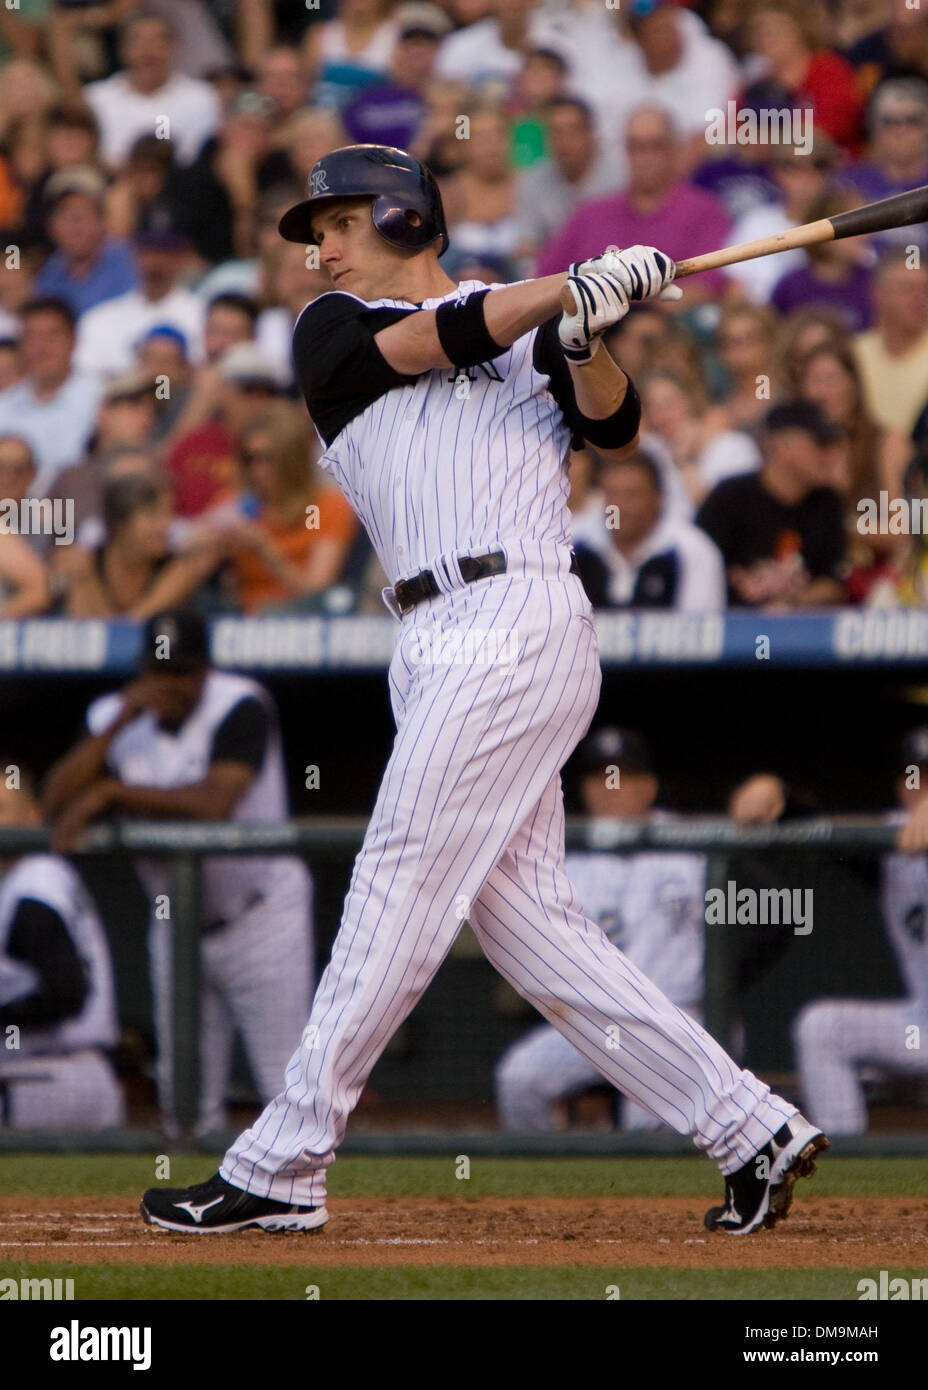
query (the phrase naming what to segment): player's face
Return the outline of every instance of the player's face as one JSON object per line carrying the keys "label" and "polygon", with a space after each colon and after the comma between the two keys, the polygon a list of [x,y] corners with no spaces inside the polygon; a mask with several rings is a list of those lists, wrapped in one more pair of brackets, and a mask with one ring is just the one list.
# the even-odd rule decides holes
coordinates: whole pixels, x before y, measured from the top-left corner
{"label": "player's face", "polygon": [[599,819],[631,819],[646,816],[657,796],[658,784],[653,774],[627,771],[619,767],[617,771],[608,765],[583,777],[580,790],[585,810],[589,815]]}
{"label": "player's face", "polygon": [[330,274],[335,288],[368,300],[380,298],[386,294],[399,266],[405,264],[409,254],[387,242],[374,228],[370,213],[371,198],[337,200],[313,218],[313,227],[319,249],[320,263]]}
{"label": "player's face", "polygon": [[199,701],[206,672],[202,671],[180,674],[155,673],[147,677],[146,690],[146,704],[164,729],[178,729],[191,714]]}

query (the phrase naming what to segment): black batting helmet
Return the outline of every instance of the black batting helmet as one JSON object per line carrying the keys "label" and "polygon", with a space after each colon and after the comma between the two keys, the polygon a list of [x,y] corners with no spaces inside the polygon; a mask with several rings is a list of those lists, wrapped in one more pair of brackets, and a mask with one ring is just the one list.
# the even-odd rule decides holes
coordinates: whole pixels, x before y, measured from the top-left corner
{"label": "black batting helmet", "polygon": [[[279,223],[280,235],[290,241],[306,244],[315,242],[310,223],[313,213],[318,206],[333,199],[369,196],[374,197],[371,212],[374,227],[383,238],[395,246],[416,250],[426,247],[437,237],[441,237],[440,256],[447,249],[449,242],[439,188],[429,169],[412,156],[398,148],[368,144],[358,144],[337,149],[316,162],[307,179],[307,198],[287,211]],[[420,218],[418,225],[409,220],[413,212]]]}

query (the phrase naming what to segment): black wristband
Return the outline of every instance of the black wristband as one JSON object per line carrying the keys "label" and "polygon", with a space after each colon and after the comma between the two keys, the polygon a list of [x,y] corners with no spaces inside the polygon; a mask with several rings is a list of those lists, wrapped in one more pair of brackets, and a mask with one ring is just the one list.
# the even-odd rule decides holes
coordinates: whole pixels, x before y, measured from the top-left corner
{"label": "black wristband", "polygon": [[631,442],[638,432],[641,418],[641,401],[634,383],[629,377],[625,396],[619,408],[610,416],[599,419],[592,419],[579,412],[579,427],[585,440],[593,446],[608,449],[618,449]]}
{"label": "black wristband", "polygon": [[464,298],[446,301],[436,308],[436,329],[442,349],[452,364],[458,367],[477,366],[498,356],[508,350],[495,342],[485,326],[484,301],[490,289],[469,292]]}

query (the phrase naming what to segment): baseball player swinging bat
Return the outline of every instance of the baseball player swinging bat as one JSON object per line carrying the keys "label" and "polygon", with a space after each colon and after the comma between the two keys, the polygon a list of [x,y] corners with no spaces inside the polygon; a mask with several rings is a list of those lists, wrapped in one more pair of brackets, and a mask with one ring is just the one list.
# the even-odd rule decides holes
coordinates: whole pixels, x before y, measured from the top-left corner
{"label": "baseball player swinging bat", "polygon": [[[832,240],[871,234],[928,221],[928,184],[913,190],[865,205],[837,215],[807,223],[767,237],[710,252],[675,263],[675,280],[698,273],[794,249],[802,248]],[[570,287],[565,287],[561,295],[561,306],[568,315],[576,312],[575,297]]]}
{"label": "baseball player swinging bat", "polygon": [[[399,625],[388,677],[396,734],[374,810],[355,865],[331,956],[278,1095],[228,1150],[216,1175],[185,1189],[152,1188],[141,1199],[144,1220],[174,1231],[314,1230],[326,1223],[326,1176],[374,1063],[429,984],[466,919],[490,963],[626,1098],[681,1133],[716,1162],[725,1181],[725,1201],[705,1214],[707,1228],[738,1236],[774,1225],[788,1213],[795,1181],[812,1173],[827,1136],[725,1050],[621,953],[588,916],[565,871],[561,769],[594,719],[602,683],[593,614],[572,554],[567,465],[572,439],[620,454],[637,440],[641,416],[639,394],[602,339],[636,299],[680,297],[672,258],[650,246],[611,252],[558,274],[508,285],[452,280],[438,262],[449,243],[439,189],[430,170],[399,149],[363,144],[331,151],[311,169],[306,199],[284,213],[279,231],[289,241],[317,245],[334,287],[305,306],[294,331],[294,363],[324,453],[320,459],[360,515],[390,582],[383,599]],[[568,283],[581,307],[561,313],[558,300]],[[497,660],[499,637],[512,641],[515,657]],[[474,659],[448,662],[444,653],[466,649]]]}

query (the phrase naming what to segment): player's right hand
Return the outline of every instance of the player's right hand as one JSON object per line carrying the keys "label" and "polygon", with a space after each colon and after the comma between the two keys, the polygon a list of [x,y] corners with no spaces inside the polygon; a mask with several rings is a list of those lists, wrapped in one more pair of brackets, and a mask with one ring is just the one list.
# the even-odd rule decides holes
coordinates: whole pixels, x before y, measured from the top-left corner
{"label": "player's right hand", "polygon": [[672,282],[676,273],[676,265],[672,258],[654,247],[637,244],[623,250],[611,247],[599,257],[571,265],[568,273],[572,275],[605,274],[620,280],[631,302],[651,298],[676,301],[682,298],[683,290]]}
{"label": "player's right hand", "polygon": [[589,362],[599,347],[600,335],[625,317],[629,309],[629,298],[622,282],[611,274],[569,275],[565,286],[572,292],[575,308],[574,314],[562,313],[559,325],[559,336],[566,360],[577,364]]}
{"label": "player's right hand", "polygon": [[751,777],[736,789],[730,800],[729,813],[738,825],[744,826],[769,824],[777,820],[786,807],[786,790],[781,778],[771,774],[758,774]]}

